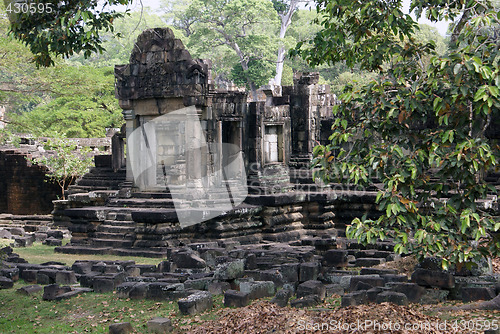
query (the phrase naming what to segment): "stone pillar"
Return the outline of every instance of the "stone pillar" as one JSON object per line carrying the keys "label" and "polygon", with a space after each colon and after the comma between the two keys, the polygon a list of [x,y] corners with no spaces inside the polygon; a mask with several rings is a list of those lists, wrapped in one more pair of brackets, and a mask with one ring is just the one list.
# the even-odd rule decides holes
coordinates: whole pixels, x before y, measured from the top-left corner
{"label": "stone pillar", "polygon": [[[134,110],[130,109],[125,109],[122,113],[124,118],[126,122],[126,132],[127,144],[129,143],[128,139],[129,139],[130,134],[134,131],[136,123],[135,114]],[[128,181],[132,181],[134,180],[132,172],[131,163],[130,159],[126,159],[126,180]]]}

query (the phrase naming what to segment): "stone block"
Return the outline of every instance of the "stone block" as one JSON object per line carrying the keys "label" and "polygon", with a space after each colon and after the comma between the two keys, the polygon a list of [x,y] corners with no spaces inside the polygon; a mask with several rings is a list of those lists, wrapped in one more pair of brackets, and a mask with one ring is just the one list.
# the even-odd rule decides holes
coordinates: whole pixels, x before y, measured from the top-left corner
{"label": "stone block", "polygon": [[292,297],[293,291],[284,288],[284,289],[279,290],[270,302],[275,304],[279,306],[280,307],[286,307],[288,304],[290,298]]}
{"label": "stone block", "polygon": [[30,237],[26,237],[14,236],[14,247],[28,247],[32,245],[33,243],[33,239]]}
{"label": "stone block", "polygon": [[251,282],[244,282],[240,283],[240,291],[244,293],[249,293],[249,297],[251,300],[258,299],[266,297],[272,297],[275,293],[275,284],[271,281],[255,281]]}
{"label": "stone block", "polygon": [[385,281],[386,283],[397,282],[405,283],[408,282],[408,277],[405,275],[386,274],[381,275],[381,276]]}
{"label": "stone block", "polygon": [[2,276],[0,276],[0,289],[9,289],[13,287],[14,283],[14,281],[9,278]]}
{"label": "stone block", "polygon": [[117,286],[116,287],[117,297],[122,299],[129,298],[129,294],[131,289],[138,283],[134,282],[125,282]]}
{"label": "stone block", "polygon": [[343,287],[339,284],[325,284],[327,296],[337,295],[339,296],[343,295],[345,291],[344,291]]}
{"label": "stone block", "polygon": [[357,258],[354,265],[357,267],[370,267],[378,265],[386,262],[385,258]]}
{"label": "stone block", "polygon": [[48,237],[42,242],[44,245],[51,246],[62,246],[62,239],[57,239],[52,237]]}
{"label": "stone block", "polygon": [[455,281],[454,276],[448,273],[441,271],[432,270],[424,269],[418,269],[413,272],[411,277],[411,281],[417,284],[422,286],[439,288],[448,289],[452,289],[455,285]]}
{"label": "stone block", "polygon": [[121,323],[117,323],[109,325],[108,330],[109,330],[109,334],[126,334],[131,333],[133,332],[133,328],[131,324],[128,322],[123,322]]}
{"label": "stone block", "polygon": [[212,308],[213,304],[213,300],[212,296],[209,292],[205,291],[200,291],[190,295],[186,298],[179,299],[178,302],[179,311],[184,315],[192,315],[201,313],[206,311]]}
{"label": "stone block", "polygon": [[318,296],[319,300],[323,301],[326,297],[326,289],[325,285],[321,282],[316,280],[310,280],[300,284],[298,285],[296,295],[297,293],[297,298],[306,297],[304,296],[314,295]]}
{"label": "stone block", "polygon": [[382,277],[382,276],[387,275],[396,275],[398,274],[397,270],[390,269],[370,268],[362,268],[360,272],[360,275],[378,275]]}
{"label": "stone block", "polygon": [[80,274],[83,275],[92,272],[92,269],[93,263],[89,261],[75,261],[71,268],[76,274]]}
{"label": "stone block", "polygon": [[326,251],[324,255],[323,256],[323,264],[328,267],[345,267],[349,264],[347,259],[348,253],[346,250],[336,249],[332,249],[327,251]]}
{"label": "stone block", "polygon": [[234,290],[227,290],[224,294],[224,306],[229,307],[242,307],[247,306],[250,302],[250,298],[249,293],[246,293]]}
{"label": "stone block", "polygon": [[462,301],[465,303],[482,300],[489,300],[495,298],[496,294],[495,293],[495,289],[494,289],[490,287],[464,287],[460,290],[462,290]]}
{"label": "stone block", "polygon": [[0,272],[0,276],[3,276],[8,278],[14,281],[15,282],[19,280],[19,278],[20,270],[16,267],[14,268],[9,268],[1,269]]}
{"label": "stone block", "polygon": [[49,230],[46,232],[49,238],[58,239],[63,239],[64,235],[63,231],[59,230]]}
{"label": "stone block", "polygon": [[313,280],[317,280],[320,272],[320,263],[316,262],[307,262],[305,263],[301,263],[299,269],[299,281],[302,282]]}
{"label": "stone block", "polygon": [[40,285],[26,285],[28,286],[24,286],[16,290],[19,293],[25,295],[32,295],[38,292],[43,290],[43,287]]}
{"label": "stone block", "polygon": [[0,239],[12,239],[13,235],[7,230],[3,228],[0,228]]}
{"label": "stone block", "polygon": [[426,292],[425,288],[414,283],[392,282],[387,284],[387,287],[392,291],[405,294],[407,298],[410,303],[418,303],[425,294]]}
{"label": "stone block", "polygon": [[353,276],[350,280],[350,285],[349,287],[350,291],[355,291],[358,282],[362,282],[371,286],[372,287],[382,287],[385,285],[385,281],[383,278],[376,276],[372,276],[362,275],[360,276]]}
{"label": "stone block", "polygon": [[237,260],[233,261],[222,264],[217,267],[214,273],[214,279],[221,280],[230,280],[243,277],[245,272],[245,262],[242,258]]}
{"label": "stone block", "polygon": [[62,284],[66,285],[71,284],[76,284],[77,282],[76,276],[74,272],[72,271],[62,270],[56,272],[55,281],[56,284]]}
{"label": "stone block", "polygon": [[42,298],[44,300],[50,301],[55,300],[58,296],[71,291],[71,287],[67,286],[62,286],[62,287],[57,284],[51,284],[44,287],[44,292]]}
{"label": "stone block", "polygon": [[225,294],[223,293],[231,288],[231,287],[230,283],[226,282],[212,282],[208,284],[207,288],[208,292],[209,292],[214,295],[220,295]]}
{"label": "stone block", "polygon": [[297,282],[299,279],[299,263],[287,263],[281,265],[279,270],[283,278],[283,282]]}
{"label": "stone block", "polygon": [[157,271],[161,273],[171,272],[175,271],[176,267],[172,262],[166,260],[161,262],[160,262],[157,267]]}
{"label": "stone block", "polygon": [[170,319],[166,318],[156,317],[147,322],[147,329],[149,333],[160,334],[170,333],[172,332],[174,328]]}
{"label": "stone block", "polygon": [[171,258],[171,262],[178,268],[201,269],[206,268],[207,266],[206,262],[199,256],[193,253],[189,252],[175,252],[177,253],[172,253]]}
{"label": "stone block", "polygon": [[376,303],[378,303],[389,302],[397,305],[406,306],[408,305],[408,299],[405,294],[392,291],[385,291],[378,294],[376,299]]}
{"label": "stone block", "polygon": [[143,299],[147,298],[150,284],[145,282],[137,282],[130,290],[128,295],[130,299],[135,299],[135,300],[139,299]]}
{"label": "stone block", "polygon": [[308,295],[296,299],[292,301],[291,300],[290,306],[296,308],[303,308],[316,306],[320,304],[322,302],[320,298],[316,295]]}
{"label": "stone block", "polygon": [[378,287],[376,287],[366,290],[366,292],[367,302],[372,303],[378,302],[377,301],[377,296],[384,291],[382,288]]}
{"label": "stone block", "polygon": [[45,233],[37,232],[35,234],[35,242],[41,242],[43,243],[48,237],[49,236]]}
{"label": "stone block", "polygon": [[282,274],[279,270],[275,269],[266,269],[268,270],[264,270],[260,271],[260,281],[270,281],[274,282],[275,285],[278,289],[278,287],[282,287],[284,283],[284,279]]}
{"label": "stone block", "polygon": [[362,281],[361,281],[359,282],[358,282],[352,291],[359,291],[372,289],[374,287],[370,284],[366,283]]}
{"label": "stone block", "polygon": [[367,302],[367,292],[365,291],[355,291],[357,292],[353,292],[343,295],[341,298],[341,307],[356,306],[364,304],[368,303]]}
{"label": "stone block", "polygon": [[450,290],[435,289],[427,288],[429,289],[425,289],[425,294],[420,298],[419,303],[422,304],[437,304],[445,301],[450,293]]}
{"label": "stone block", "polygon": [[179,298],[186,297],[185,295],[180,294],[175,292],[181,292],[185,291],[184,283],[174,283],[158,282],[154,282],[149,284],[149,288],[147,294],[147,299],[160,300],[175,300]]}
{"label": "stone block", "polygon": [[186,280],[184,283],[186,289],[203,290],[207,290],[210,283],[214,281],[215,280],[211,277],[206,277],[208,278],[190,279]]}
{"label": "stone block", "polygon": [[95,278],[93,281],[93,288],[94,292],[99,293],[108,293],[114,291],[115,285],[115,284],[114,280],[109,278],[99,277],[100,278]]}

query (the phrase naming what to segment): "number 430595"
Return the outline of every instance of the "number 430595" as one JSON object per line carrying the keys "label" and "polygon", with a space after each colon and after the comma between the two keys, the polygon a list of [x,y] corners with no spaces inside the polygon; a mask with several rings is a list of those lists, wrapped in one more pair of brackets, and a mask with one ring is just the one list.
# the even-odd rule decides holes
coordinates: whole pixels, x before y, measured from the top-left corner
{"label": "number 430595", "polygon": [[49,3],[24,3],[16,2],[14,3],[10,2],[6,9],[7,14],[13,13],[17,14],[21,13],[28,14],[28,13],[33,14],[40,13],[38,14],[45,13],[53,13],[53,4]]}

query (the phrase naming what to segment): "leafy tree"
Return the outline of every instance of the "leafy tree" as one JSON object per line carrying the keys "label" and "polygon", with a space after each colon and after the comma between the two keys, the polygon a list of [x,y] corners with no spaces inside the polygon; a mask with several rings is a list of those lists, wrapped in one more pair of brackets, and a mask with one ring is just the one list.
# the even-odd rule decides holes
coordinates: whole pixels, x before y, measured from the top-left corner
{"label": "leafy tree", "polygon": [[[380,239],[392,238],[396,244],[395,250],[400,253],[414,252],[418,257],[433,255],[443,259],[443,268],[456,263],[458,269],[474,260],[500,254],[499,221],[493,217],[487,200],[494,200],[496,189],[487,183],[483,176],[497,165],[500,157],[498,144],[485,135],[493,117],[498,117],[500,106],[499,27],[500,15],[488,1],[435,1],[413,0],[411,6],[419,14],[425,10],[430,19],[435,20],[444,17],[457,20],[452,35],[450,49],[447,55],[437,56],[434,43],[420,43],[414,38],[419,25],[409,16],[401,12],[401,1],[364,1],[326,0],[318,2],[318,10],[323,16],[322,22],[323,28],[309,44],[300,43],[294,52],[300,54],[312,64],[333,63],[344,60],[348,66],[360,65],[361,69],[379,71],[379,78],[360,88],[347,87],[341,98],[343,102],[333,110],[336,117],[330,144],[315,147],[313,164],[317,169],[314,174],[327,182],[346,179],[360,185],[381,185],[376,198],[381,214],[379,219],[355,218],[346,233],[350,237],[368,244]],[[430,55],[429,67],[425,66],[421,59]]]}
{"label": "leafy tree", "polygon": [[83,52],[85,57],[89,57],[94,52],[103,52],[101,32],[114,32],[113,21],[118,18],[123,17],[127,12],[118,12],[111,6],[120,5],[126,5],[132,0],[107,0],[103,1],[93,0],[70,0],[62,2],[58,0],[32,1],[24,3],[19,3],[13,0],[4,0],[5,6],[10,22],[10,30],[13,36],[26,44],[30,49],[34,56],[33,60],[37,66],[50,66],[54,64],[54,55],[67,57],[79,52]]}
{"label": "leafy tree", "polygon": [[55,180],[61,188],[62,199],[65,200],[65,189],[80,176],[84,175],[93,164],[93,158],[90,154],[90,148],[78,148],[78,146],[72,142],[64,139],[50,139],[45,143],[44,147],[48,154],[38,158],[33,158],[30,162],[46,166],[50,170],[49,178]]}
{"label": "leafy tree", "polygon": [[[258,68],[250,66],[262,66],[264,62],[271,62],[276,44],[274,34],[277,29],[278,21],[277,14],[270,1],[265,0],[193,0],[186,12],[187,17],[196,18],[196,22],[193,24],[188,46],[194,51],[194,55],[201,57],[207,54],[212,55],[217,48],[224,59],[230,61],[225,63],[235,64],[235,60],[240,64],[247,85],[253,93],[258,88],[253,75]],[[233,66],[230,66],[229,71],[222,71],[216,67],[214,70],[225,73],[227,77]],[[234,72],[233,77],[238,74]]]}
{"label": "leafy tree", "polygon": [[36,136],[63,137],[104,137],[106,128],[120,127],[123,121],[122,115],[114,94],[114,76],[111,68],[95,68],[86,66],[74,67],[65,65],[53,67],[45,70],[50,71],[54,78],[50,85],[51,89],[51,98],[31,111],[18,114],[11,114],[9,118],[11,129],[18,132],[27,132]]}
{"label": "leafy tree", "polygon": [[[139,34],[145,30],[151,28],[166,26],[161,17],[152,12],[149,8],[145,7],[140,11],[132,11],[125,17],[116,19],[113,24],[114,28],[114,32],[102,32],[102,47],[106,50],[101,53],[94,53],[88,57],[82,52],[72,56],[68,59],[70,64],[75,65],[89,65],[101,67],[106,66],[113,66],[117,64],[124,64],[128,63],[131,52]],[[182,37],[182,33],[176,31],[176,36]],[[122,37],[115,37],[114,34],[118,34]]]}

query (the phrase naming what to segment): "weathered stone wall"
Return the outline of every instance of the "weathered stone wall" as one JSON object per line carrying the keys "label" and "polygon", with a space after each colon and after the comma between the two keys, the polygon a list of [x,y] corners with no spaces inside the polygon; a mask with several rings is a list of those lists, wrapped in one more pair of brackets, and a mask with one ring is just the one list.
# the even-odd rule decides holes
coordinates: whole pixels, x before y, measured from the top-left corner
{"label": "weathered stone wall", "polygon": [[53,208],[52,203],[60,193],[60,189],[58,185],[50,181],[46,177],[47,169],[43,167],[31,165],[26,158],[26,154],[13,150],[2,150],[0,154],[0,213],[8,213],[20,215],[35,214],[47,214],[51,212]]}

